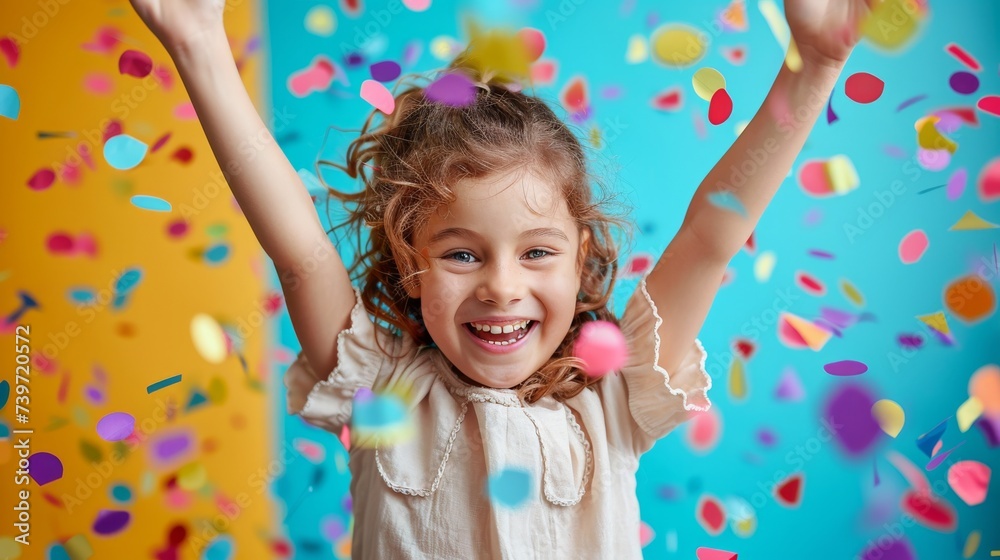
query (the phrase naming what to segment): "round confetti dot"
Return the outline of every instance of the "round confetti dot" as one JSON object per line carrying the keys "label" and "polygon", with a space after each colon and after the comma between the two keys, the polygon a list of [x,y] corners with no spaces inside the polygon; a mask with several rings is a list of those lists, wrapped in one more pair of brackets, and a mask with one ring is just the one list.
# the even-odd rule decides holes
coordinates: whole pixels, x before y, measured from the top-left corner
{"label": "round confetti dot", "polygon": [[877,543],[872,544],[865,548],[859,556],[859,560],[916,560],[916,556],[912,547],[905,538],[898,538],[886,536],[885,540],[879,539]]}
{"label": "round confetti dot", "polygon": [[122,440],[126,438],[134,431],[135,425],[135,418],[130,414],[123,412],[113,412],[106,415],[99,420],[96,427],[98,435],[106,441],[113,442]]}
{"label": "round confetti dot", "polygon": [[970,396],[976,398],[982,406],[983,412],[988,415],[1000,415],[1000,367],[995,364],[988,364],[979,368],[971,377],[968,386],[968,392]]}
{"label": "round confetti dot", "polygon": [[46,168],[44,168],[37,171],[27,182],[28,187],[33,190],[44,190],[50,187],[55,180],[56,176],[53,170]]}
{"label": "round confetti dot", "polygon": [[151,73],[153,66],[152,60],[147,54],[131,49],[123,52],[119,59],[119,70],[122,75],[128,75],[139,78],[143,78]]}
{"label": "round confetti dot", "polygon": [[699,60],[705,55],[706,49],[702,34],[695,28],[681,24],[664,24],[654,31],[650,42],[654,60],[669,67],[679,68],[689,66]]}
{"label": "round confetti dot", "polygon": [[228,243],[219,243],[208,248],[205,252],[203,256],[207,264],[216,265],[223,263],[228,257],[230,253],[230,247]]}
{"label": "round confetti dot", "polygon": [[470,105],[476,100],[476,87],[468,77],[461,73],[447,73],[426,87],[424,92],[425,96],[432,101],[455,107]]}
{"label": "round confetti dot", "polygon": [[977,108],[984,112],[994,116],[1000,117],[1000,95],[986,95],[977,102]]}
{"label": "round confetti dot", "polygon": [[839,376],[851,376],[863,374],[868,371],[868,367],[864,363],[852,360],[845,360],[826,364],[823,367],[826,372],[832,375]]}
{"label": "round confetti dot", "polygon": [[208,363],[219,364],[224,360],[227,354],[227,345],[226,336],[222,328],[214,318],[206,314],[198,314],[191,320],[190,331],[192,340],[197,351]]}
{"label": "round confetti dot", "polygon": [[716,69],[709,67],[704,67],[696,71],[692,77],[692,85],[697,95],[704,100],[710,101],[717,90],[727,87],[724,76]]}
{"label": "round confetti dot", "polygon": [[871,43],[886,50],[895,51],[900,49],[914,38],[921,23],[926,17],[926,9],[919,8],[921,3],[910,0],[885,0],[873,4],[868,17],[862,20],[861,29],[862,36]]}
{"label": "round confetti dot", "polygon": [[528,51],[528,61],[533,62],[539,59],[545,50],[546,44],[546,40],[544,35],[540,30],[532,28],[523,28],[518,32],[518,36],[526,46]]}
{"label": "round confetti dot", "polygon": [[616,324],[606,321],[592,321],[584,324],[581,328],[577,339],[574,344],[573,355],[585,362],[583,369],[586,374],[593,377],[602,376],[623,367],[627,358],[628,352],[626,340]]}
{"label": "round confetti dot", "polygon": [[948,483],[958,496],[968,505],[974,506],[982,503],[986,498],[991,476],[991,471],[990,467],[980,462],[971,460],[958,461],[950,466],[947,475]]}
{"label": "round confetti dot", "polygon": [[958,71],[951,75],[949,79],[949,84],[952,89],[958,93],[968,95],[976,92],[980,85],[979,80],[975,74],[965,71]]}
{"label": "round confetti dot", "polygon": [[120,532],[126,528],[131,518],[130,513],[126,511],[108,510],[100,510],[97,515],[92,528],[96,534],[107,536]]}
{"label": "round confetti dot", "polygon": [[1000,200],[1000,157],[992,160],[983,167],[978,179],[978,193],[981,200],[985,203],[991,203]]}
{"label": "round confetti dot", "polygon": [[917,161],[920,166],[929,171],[941,171],[948,167],[951,161],[951,152],[945,149],[939,150],[931,150],[920,148],[917,151]]}
{"label": "round confetti dot", "polygon": [[733,102],[726,89],[722,88],[715,91],[711,98],[708,117],[711,124],[716,125],[722,124],[731,116],[733,109]]}
{"label": "round confetti dot", "polygon": [[516,508],[526,503],[530,496],[533,484],[531,472],[518,468],[509,467],[490,477],[488,481],[488,489],[489,495],[494,502],[509,508]]}
{"label": "round confetti dot", "polygon": [[115,169],[124,170],[132,169],[142,162],[146,154],[148,149],[147,145],[137,139],[125,134],[119,134],[109,139],[105,144],[103,150],[104,157],[108,164]]}
{"label": "round confetti dot", "polygon": [[802,290],[811,295],[821,297],[826,294],[826,287],[822,282],[807,272],[801,271],[796,271],[795,276],[795,282]]}
{"label": "round confetti dot", "polygon": [[121,484],[117,484],[111,487],[110,492],[112,499],[120,503],[126,504],[132,501],[132,491],[127,485]]}
{"label": "round confetti dot", "polygon": [[169,223],[167,227],[167,233],[169,237],[176,239],[183,237],[189,231],[189,225],[182,217]]}
{"label": "round confetti dot", "polygon": [[893,438],[897,437],[904,425],[905,421],[905,414],[901,406],[894,401],[887,399],[882,399],[874,403],[871,411],[873,415],[883,431]]}
{"label": "round confetti dot", "polygon": [[771,251],[763,251],[760,255],[754,262],[754,275],[757,281],[762,283],[767,282],[771,275],[776,264],[776,255]]}
{"label": "round confetti dot", "polygon": [[421,12],[427,10],[431,4],[431,0],[403,0],[403,5],[408,9],[415,12]]}
{"label": "round confetti dot", "polygon": [[688,427],[686,437],[689,447],[696,452],[703,454],[713,449],[721,438],[723,422],[715,407],[711,407],[708,411],[699,411],[693,414],[688,422]]}
{"label": "round confetti dot", "polygon": [[375,63],[370,66],[370,73],[373,79],[379,82],[391,82],[400,76],[401,72],[401,68],[399,64],[390,60]]}
{"label": "round confetti dot", "polygon": [[977,273],[959,279],[947,285],[944,294],[945,305],[954,315],[967,322],[977,322],[993,315],[996,310],[996,298],[991,284],[984,281]]}
{"label": "round confetti dot", "polygon": [[337,19],[335,13],[330,7],[323,5],[317,5],[310,9],[306,14],[304,25],[307,31],[315,35],[326,37],[330,36],[336,31],[337,23]]}
{"label": "round confetti dot", "polygon": [[838,386],[830,396],[826,404],[824,415],[827,421],[834,426],[842,426],[839,430],[834,431],[834,439],[849,456],[858,457],[866,453],[877,440],[882,429],[870,412],[875,401],[865,387],[854,384],[843,384]]}
{"label": "round confetti dot", "polygon": [[721,534],[726,525],[726,511],[723,505],[718,499],[711,495],[705,494],[700,497],[696,509],[696,518],[698,522],[710,535],[715,536]]}
{"label": "round confetti dot", "polygon": [[203,487],[207,481],[207,472],[202,462],[196,461],[183,466],[178,473],[178,484],[182,489],[190,491],[195,491]]}
{"label": "round confetti dot", "polygon": [[171,209],[171,204],[165,200],[158,197],[146,195],[133,195],[130,200],[131,204],[141,209],[160,212],[169,212]]}
{"label": "round confetti dot", "polygon": [[859,72],[848,77],[845,83],[845,94],[852,100],[858,103],[865,104],[872,103],[882,95],[885,83],[880,79],[873,75],[865,72]]}
{"label": "round confetti dot", "polygon": [[900,259],[903,264],[914,264],[920,260],[929,246],[929,241],[925,232],[919,229],[907,233],[901,241],[898,248],[898,254]]}

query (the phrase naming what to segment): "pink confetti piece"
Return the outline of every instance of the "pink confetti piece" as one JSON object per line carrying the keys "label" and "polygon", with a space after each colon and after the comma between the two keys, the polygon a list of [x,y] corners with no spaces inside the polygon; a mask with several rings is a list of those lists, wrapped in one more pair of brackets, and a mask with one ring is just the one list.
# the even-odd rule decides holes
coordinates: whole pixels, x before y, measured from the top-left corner
{"label": "pink confetti piece", "polygon": [[17,44],[11,37],[0,38],[0,54],[2,54],[8,65],[13,68],[18,64],[20,52]]}
{"label": "pink confetti piece", "polygon": [[698,560],[737,560],[738,556],[737,553],[723,550],[705,547],[700,547],[696,549],[696,556]]}
{"label": "pink confetti piece", "polygon": [[432,101],[455,107],[459,107],[469,105],[475,101],[476,87],[468,77],[461,73],[446,73],[426,87],[424,93],[426,97]]}
{"label": "pink confetti piece", "polygon": [[555,82],[558,68],[558,64],[553,60],[541,60],[531,65],[531,81],[537,86],[550,85]]}
{"label": "pink confetti piece", "polygon": [[360,94],[361,98],[383,113],[389,115],[394,111],[395,105],[395,101],[390,91],[382,84],[374,80],[365,80],[362,84]]}
{"label": "pink confetti piece", "polygon": [[118,65],[120,73],[124,75],[128,75],[139,78],[144,78],[152,72],[153,64],[151,58],[145,53],[130,49],[123,52],[120,57]]}
{"label": "pink confetti piece", "polygon": [[865,72],[859,72],[848,77],[845,83],[845,92],[848,98],[858,103],[865,104],[871,103],[877,100],[883,94],[885,82],[873,75]]}
{"label": "pink confetti piece", "polygon": [[36,191],[48,189],[53,183],[56,177],[54,171],[48,168],[44,168],[37,171],[27,182],[28,187]]}
{"label": "pink confetti piece", "polygon": [[992,203],[1000,198],[1000,156],[987,163],[983,168],[978,179],[978,193],[981,200],[986,203]]}
{"label": "pink confetti piece", "polygon": [[120,33],[116,28],[110,27],[101,27],[95,34],[91,41],[82,45],[82,49],[101,54],[111,54],[120,43]]}
{"label": "pink confetti piece", "polygon": [[326,91],[330,86],[336,74],[334,65],[325,56],[317,56],[310,66],[294,73],[288,79],[287,87],[292,94],[297,97],[304,97],[314,92]]}
{"label": "pink confetti piece", "polygon": [[947,183],[946,194],[948,201],[953,201],[959,198],[965,190],[967,182],[967,172],[964,168],[960,168],[953,173]]}
{"label": "pink confetti piece", "polygon": [[592,321],[584,324],[581,328],[573,349],[573,355],[585,362],[583,369],[586,374],[593,377],[602,376],[619,369],[624,366],[628,353],[627,343],[619,328],[613,323],[606,321]]}
{"label": "pink confetti piece", "polygon": [[950,467],[947,474],[948,483],[955,492],[966,504],[973,506],[983,503],[987,496],[991,473],[990,467],[980,462],[971,460],[958,461]]}
{"label": "pink confetti piece", "polygon": [[652,107],[659,110],[674,112],[680,110],[683,106],[683,90],[678,86],[673,86],[654,96],[651,102]]}
{"label": "pink confetti piece", "polygon": [[950,43],[946,45],[945,50],[947,52],[974,71],[980,71],[982,68],[979,62],[970,54],[961,47],[955,43]]}
{"label": "pink confetti piece", "polygon": [[930,171],[940,171],[948,167],[952,157],[951,152],[945,149],[941,150],[931,150],[919,148],[917,154],[917,161],[922,167]]}
{"label": "pink confetti piece", "polygon": [[926,233],[922,230],[918,229],[907,233],[901,241],[898,248],[898,254],[900,259],[903,264],[913,264],[919,261],[926,251],[929,245],[929,241]]}

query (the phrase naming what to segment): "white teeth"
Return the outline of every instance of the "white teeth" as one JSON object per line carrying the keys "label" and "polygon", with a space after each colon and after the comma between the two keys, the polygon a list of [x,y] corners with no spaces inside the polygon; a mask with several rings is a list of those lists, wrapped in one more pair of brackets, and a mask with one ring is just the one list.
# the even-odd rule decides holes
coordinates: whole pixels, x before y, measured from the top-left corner
{"label": "white teeth", "polygon": [[493,334],[509,333],[525,328],[531,321],[526,320],[505,325],[490,325],[474,323],[471,323],[476,330],[489,332]]}

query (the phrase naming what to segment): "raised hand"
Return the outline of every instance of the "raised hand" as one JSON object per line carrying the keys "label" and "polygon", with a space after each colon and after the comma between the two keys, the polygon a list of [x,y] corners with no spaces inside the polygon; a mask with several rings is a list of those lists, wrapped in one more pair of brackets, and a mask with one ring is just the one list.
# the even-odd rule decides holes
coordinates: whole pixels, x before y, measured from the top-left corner
{"label": "raised hand", "polygon": [[792,35],[804,63],[831,66],[842,66],[859,40],[861,23],[868,15],[872,6],[880,0],[785,0],[785,14]]}
{"label": "raised hand", "polygon": [[195,47],[199,42],[216,33],[224,34],[223,19],[225,0],[130,0],[133,8],[147,26],[172,55],[177,49]]}

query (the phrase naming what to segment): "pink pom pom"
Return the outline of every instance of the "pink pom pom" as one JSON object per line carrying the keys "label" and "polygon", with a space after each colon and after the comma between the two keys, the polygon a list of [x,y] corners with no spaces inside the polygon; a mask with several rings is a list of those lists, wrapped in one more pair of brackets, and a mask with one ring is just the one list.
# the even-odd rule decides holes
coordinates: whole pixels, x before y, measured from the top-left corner
{"label": "pink pom pom", "polygon": [[606,321],[592,321],[584,324],[574,346],[573,354],[584,361],[586,365],[583,369],[587,375],[594,377],[601,376],[623,367],[627,359],[628,351],[626,340],[618,327],[613,323]]}

